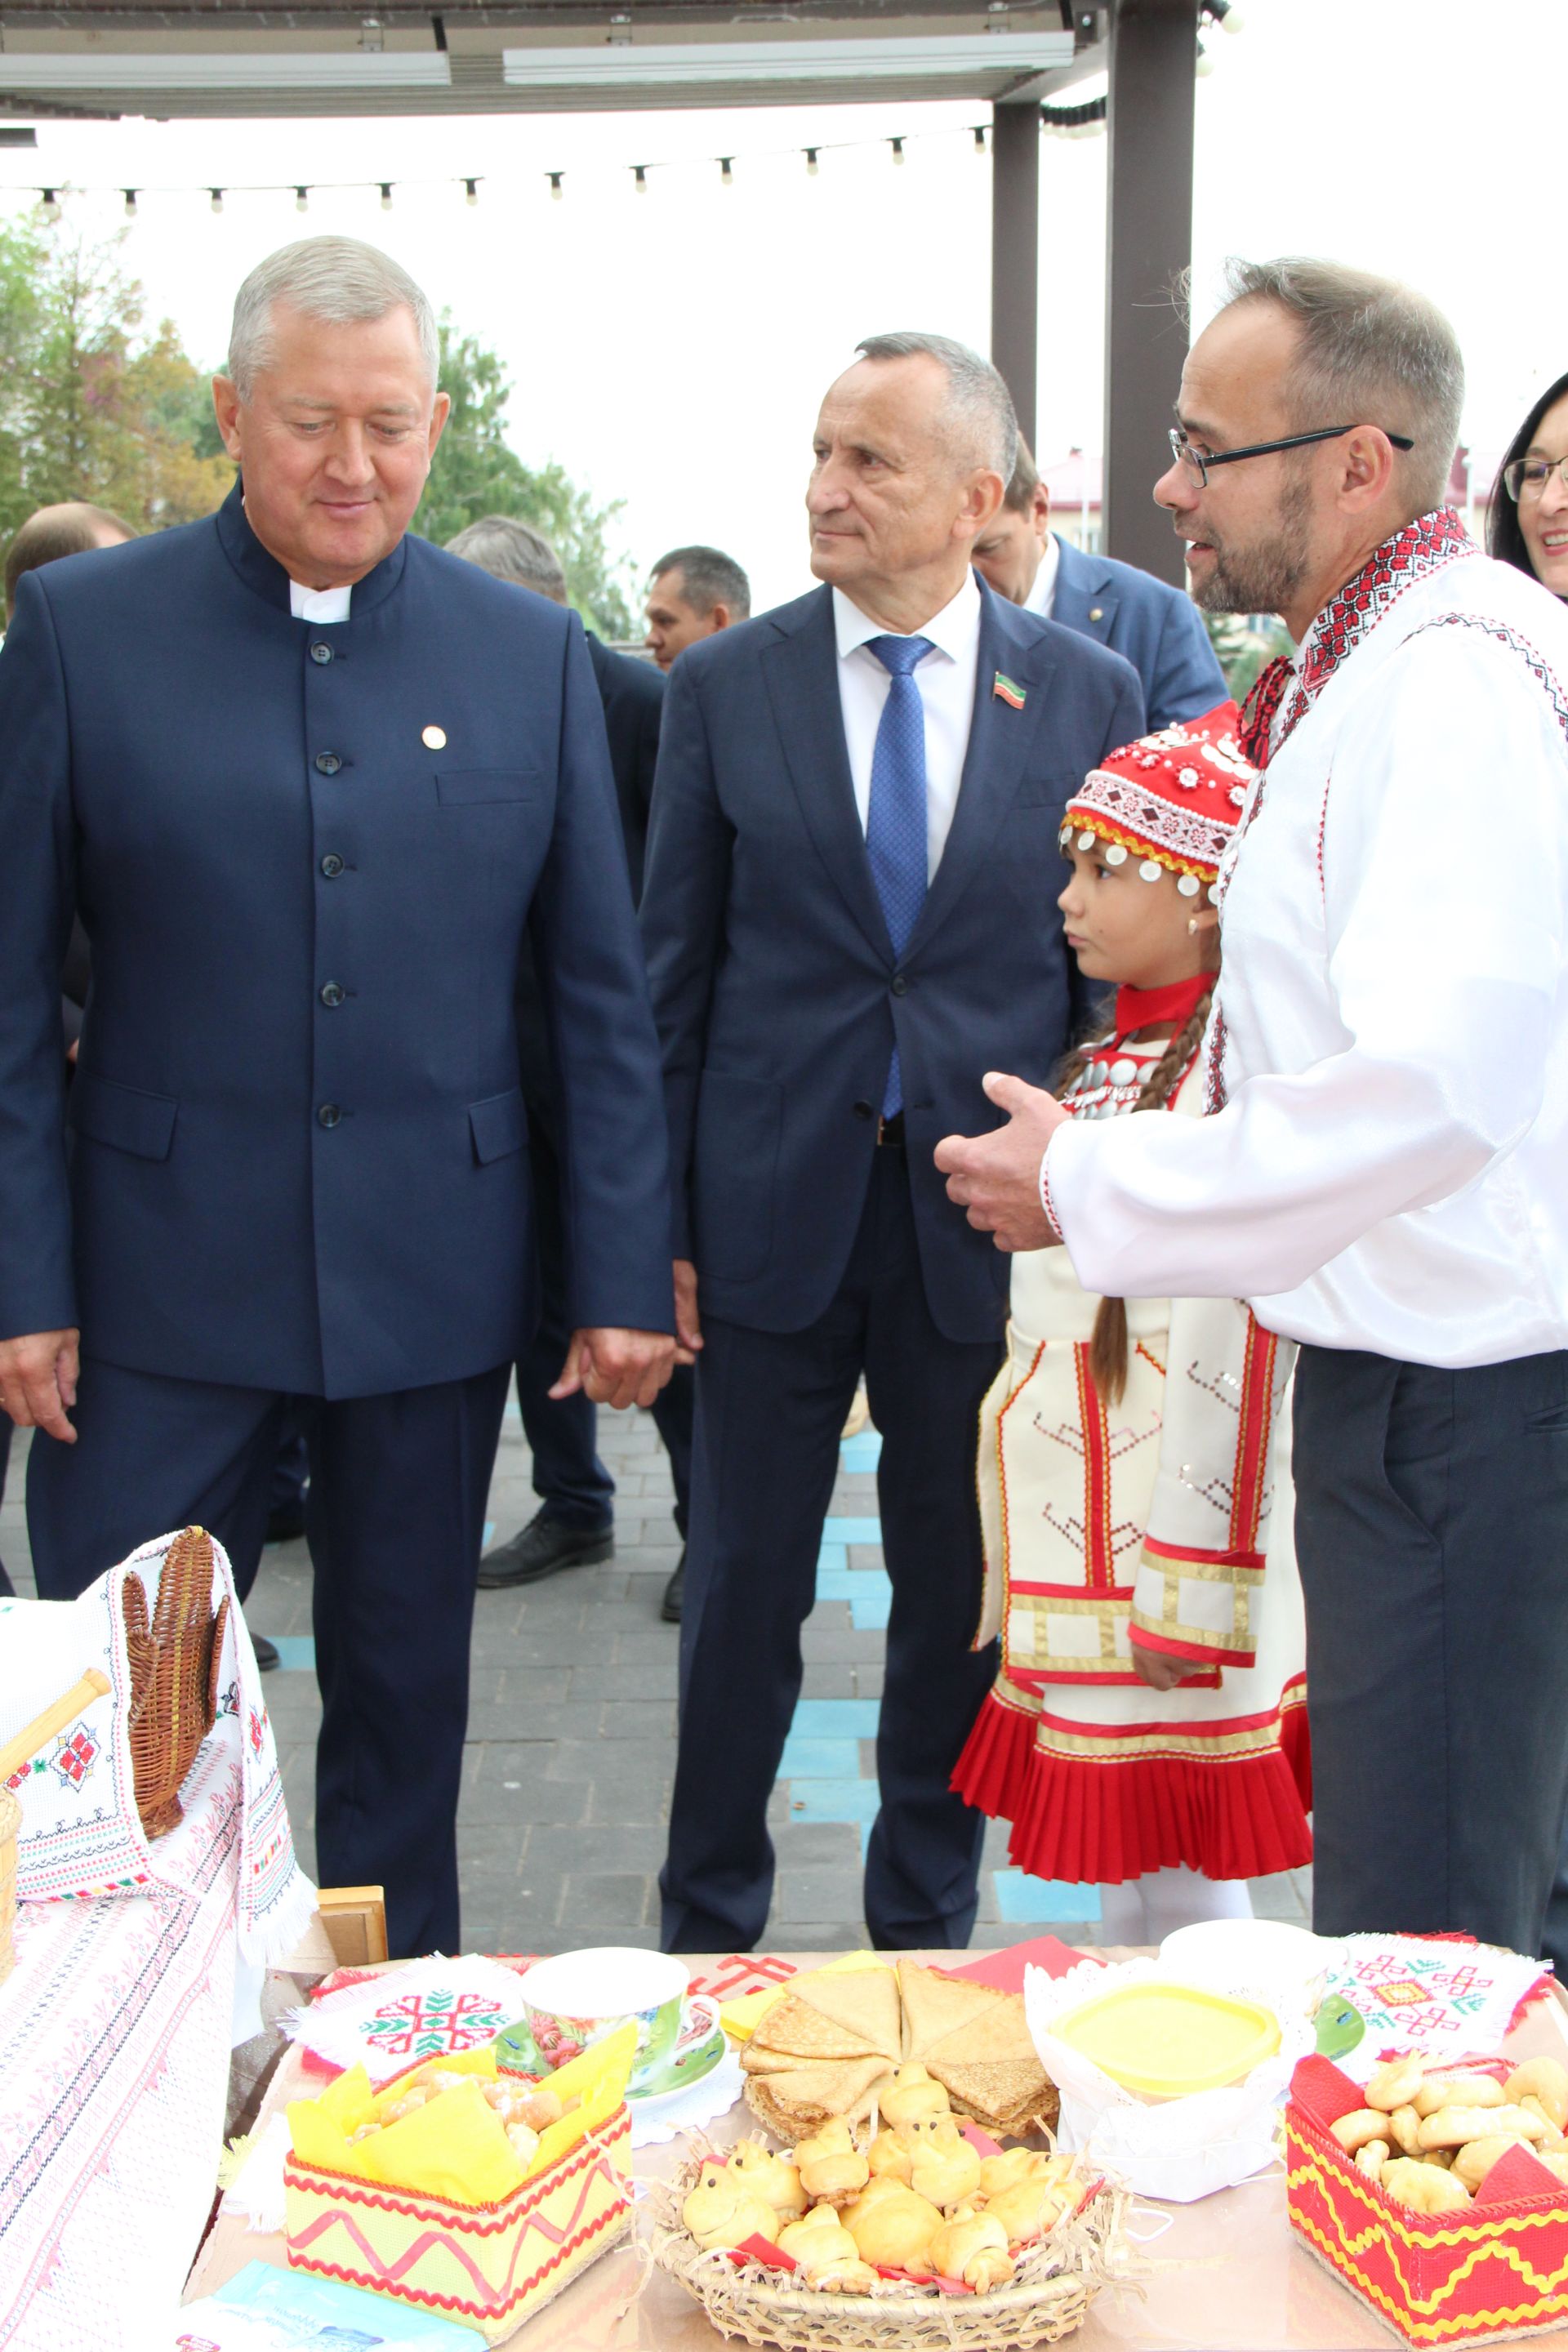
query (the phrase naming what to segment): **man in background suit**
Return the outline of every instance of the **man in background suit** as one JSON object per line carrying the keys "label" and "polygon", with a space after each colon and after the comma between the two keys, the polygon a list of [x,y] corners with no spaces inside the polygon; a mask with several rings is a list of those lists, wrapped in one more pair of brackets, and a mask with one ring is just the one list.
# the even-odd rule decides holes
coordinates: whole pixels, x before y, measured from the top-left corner
{"label": "man in background suit", "polygon": [[866,1859],[866,1919],[878,1947],[963,1946],[973,1922],[983,1821],[949,1790],[950,1775],[995,1663],[970,1650],[982,1584],[973,1465],[978,1405],[1001,1358],[1008,1269],[946,1202],[931,1153],[961,1103],[986,1122],[982,1075],[1020,1054],[1036,1073],[1052,1072],[1068,1039],[1076,978],[1058,916],[1060,810],[1089,768],[1144,724],[1137,675],[1115,655],[997,600],[969,568],[1013,470],[1016,426],[1005,384],[989,363],[946,338],[911,333],[871,338],[824,401],[807,500],[816,592],[684,652],[667,693],[643,919],[671,1127],[678,1331],[698,1363],[698,1411],[678,1763],[663,1889],[663,1940],[670,1949],[746,1949],[763,1933],[774,1867],[765,1813],[802,1679],[801,1642],[843,1425],[862,1370],[882,1446],[879,1498],[892,1599],[878,1743],[880,1807]]}
{"label": "man in background suit", "polygon": [[1023,440],[1002,509],[974,548],[974,565],[995,591],[1016,604],[1108,646],[1131,663],[1142,678],[1151,730],[1200,715],[1225,698],[1229,689],[1197,608],[1184,593],[1125,562],[1086,553],[1049,529],[1049,498]]}
{"label": "man in background suit", "polygon": [[[526,1528],[486,1554],[478,1575],[481,1589],[509,1589],[612,1556],[614,1482],[596,1453],[596,1410],[582,1391],[563,1399],[551,1394],[567,1344],[567,1273],[557,1096],[543,1006],[530,956],[520,964],[517,1003],[540,1261],[542,1314],[532,1345],[516,1366],[520,1411],[532,1456],[532,1477],[542,1507]],[[665,681],[655,666],[611,651],[590,629],[586,641],[602,701],[634,900],[640,900]],[[448,543],[448,551],[561,606],[568,604],[566,574],[557,551],[541,533],[521,520],[491,515],[467,527]],[[651,1408],[669,1455],[676,1495],[675,1523],[684,1544],[688,1523],[694,1389],[691,1369],[679,1366]]]}
{"label": "man in background suit", "polygon": [[645,644],[661,671],[668,673],[679,654],[689,645],[745,620],[751,613],[750,583],[740,563],[721,551],[703,544],[669,550],[653,567],[646,608],[647,629]]}
{"label": "man in background suit", "polygon": [[[510,1370],[531,1328],[533,1246],[513,994],[525,933],[545,989],[572,1158],[574,1337],[558,1384],[615,1405],[650,1401],[670,1363],[667,1181],[656,1045],[619,840],[601,709],[579,623],[407,534],[446,415],[431,305],[395,262],[355,239],[320,236],[272,255],[241,286],[216,419],[241,478],[216,517],[26,576],[0,669],[0,1405],[38,1430],[28,1461],[29,1531],[40,1593],[69,1598],[149,1535],[198,1520],[225,1541],[242,1583],[255,1572],[280,1418],[301,1402],[311,1455],[308,1520],[321,1713],[315,1847],[325,1883],[383,1885],[393,1952],[460,1949],[455,1820],[467,1711],[469,1632],[486,1498]],[[67,1128],[55,991],[72,913],[81,908],[94,975]]]}

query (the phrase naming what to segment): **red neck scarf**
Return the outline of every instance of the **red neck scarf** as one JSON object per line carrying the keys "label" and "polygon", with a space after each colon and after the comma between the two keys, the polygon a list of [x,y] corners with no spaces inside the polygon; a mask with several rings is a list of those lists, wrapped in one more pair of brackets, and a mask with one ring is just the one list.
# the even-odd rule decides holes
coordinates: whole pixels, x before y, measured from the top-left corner
{"label": "red neck scarf", "polygon": [[1215,984],[1215,974],[1204,972],[1163,987],[1145,990],[1123,984],[1117,989],[1113,1023],[1115,1045],[1120,1046],[1127,1037],[1146,1027],[1167,1027],[1178,1034],[1202,999]]}

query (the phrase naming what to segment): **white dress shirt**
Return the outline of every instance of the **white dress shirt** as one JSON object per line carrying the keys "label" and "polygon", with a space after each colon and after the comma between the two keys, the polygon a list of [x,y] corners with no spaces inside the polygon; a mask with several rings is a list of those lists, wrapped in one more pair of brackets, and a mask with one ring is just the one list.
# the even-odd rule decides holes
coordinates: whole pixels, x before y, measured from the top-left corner
{"label": "white dress shirt", "polygon": [[1060,560],[1060,544],[1055,533],[1047,531],[1039,565],[1030,593],[1025,601],[1024,609],[1047,620],[1053,617]]}
{"label": "white dress shirt", "polygon": [[890,673],[868,648],[868,640],[884,635],[918,635],[930,639],[932,650],[921,657],[913,673],[924,707],[927,788],[928,880],[936,874],[956,808],[974,707],[981,614],[980,593],[973,572],[966,572],[963,585],[951,602],[917,632],[889,632],[860,611],[839,589],[833,590],[841,710],[854,793],[862,831],[868,824],[875,740],[890,685]]}
{"label": "white dress shirt", "polygon": [[293,616],[325,625],[345,622],[349,617],[353,585],[332,586],[314,591],[291,578],[289,582],[290,607]]}
{"label": "white dress shirt", "polygon": [[1094,1292],[1128,1297],[1241,1295],[1268,1328],[1303,1341],[1458,1369],[1568,1347],[1568,611],[1523,573],[1475,553],[1412,583],[1331,673],[1268,766],[1257,814],[1232,862],[1222,917],[1225,1109],[1202,1121],[1149,1118],[1070,1123],[1052,1135],[1041,1183],[1080,1280]]}

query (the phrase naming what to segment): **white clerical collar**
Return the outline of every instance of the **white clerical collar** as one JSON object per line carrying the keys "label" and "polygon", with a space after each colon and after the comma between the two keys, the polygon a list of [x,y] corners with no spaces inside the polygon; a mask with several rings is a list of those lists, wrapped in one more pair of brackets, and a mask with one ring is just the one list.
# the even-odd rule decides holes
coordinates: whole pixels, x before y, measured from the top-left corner
{"label": "white clerical collar", "polygon": [[951,602],[917,631],[892,632],[862,612],[838,587],[832,590],[837,655],[841,661],[874,638],[888,635],[920,635],[957,664],[973,664],[977,654],[981,613],[980,591],[973,572],[966,572],[963,583]]}
{"label": "white clerical collar", "polygon": [[344,622],[350,617],[352,585],[331,586],[318,590],[310,588],[290,578],[289,584],[292,616],[324,625]]}
{"label": "white clerical collar", "polygon": [[1033,585],[1025,602],[1024,609],[1047,619],[1053,616],[1060,561],[1060,544],[1055,533],[1048,530],[1045,538],[1041,559]]}

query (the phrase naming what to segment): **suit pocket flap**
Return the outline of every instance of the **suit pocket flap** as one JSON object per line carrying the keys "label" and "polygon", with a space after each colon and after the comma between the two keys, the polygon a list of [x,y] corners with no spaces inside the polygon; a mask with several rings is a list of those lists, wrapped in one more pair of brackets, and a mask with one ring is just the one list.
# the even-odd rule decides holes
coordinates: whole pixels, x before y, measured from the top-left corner
{"label": "suit pocket flap", "polygon": [[476,1159],[481,1166],[521,1150],[526,1141],[527,1124],[521,1090],[516,1087],[485,1099],[469,1106],[468,1115]]}
{"label": "suit pocket flap", "polygon": [[93,1140],[151,1160],[164,1160],[170,1154],[178,1106],[175,1099],[133,1088],[79,1067],[70,1088],[68,1116],[71,1129]]}
{"label": "suit pocket flap", "polygon": [[436,780],[438,800],[444,804],[467,804],[519,801],[533,797],[543,789],[543,779],[539,770],[528,768],[496,768],[437,771]]}

